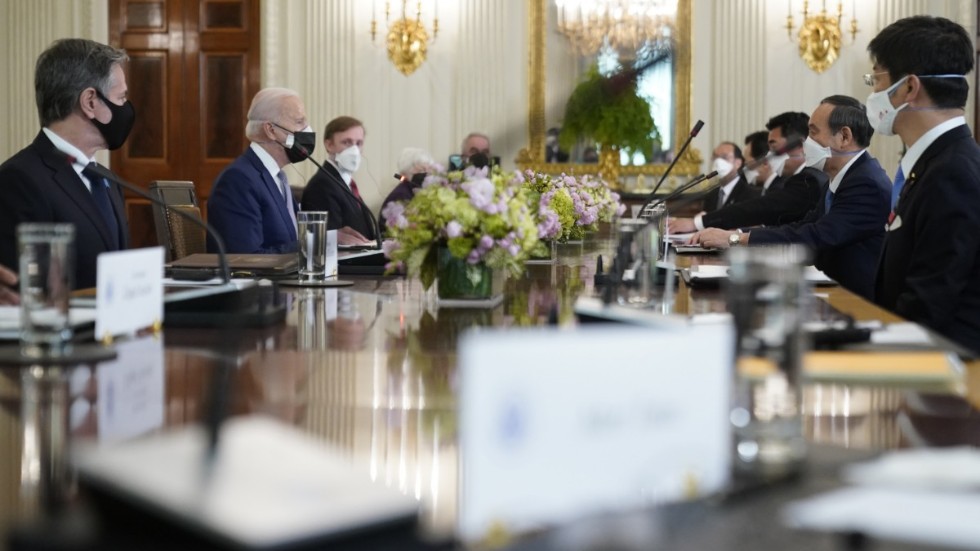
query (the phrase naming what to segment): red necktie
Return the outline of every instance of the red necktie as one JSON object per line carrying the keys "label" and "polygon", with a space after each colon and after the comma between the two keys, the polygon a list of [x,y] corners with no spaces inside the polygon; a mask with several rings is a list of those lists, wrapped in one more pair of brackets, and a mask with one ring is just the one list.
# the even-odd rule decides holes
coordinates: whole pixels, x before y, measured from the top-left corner
{"label": "red necktie", "polygon": [[350,185],[351,190],[355,196],[359,199],[361,198],[356,182],[353,180],[351,180]]}

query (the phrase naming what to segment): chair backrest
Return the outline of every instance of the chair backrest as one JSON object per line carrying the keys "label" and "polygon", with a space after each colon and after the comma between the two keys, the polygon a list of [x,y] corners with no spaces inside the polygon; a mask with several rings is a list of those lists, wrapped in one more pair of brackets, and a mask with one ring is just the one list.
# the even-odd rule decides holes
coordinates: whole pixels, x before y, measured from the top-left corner
{"label": "chair backrest", "polygon": [[191,254],[206,252],[206,235],[204,229],[191,223],[175,211],[180,210],[197,217],[201,218],[193,183],[188,181],[153,181],[149,188],[149,192],[166,204],[166,208],[157,204],[152,205],[153,216],[159,243],[165,250],[166,261],[172,261]]}

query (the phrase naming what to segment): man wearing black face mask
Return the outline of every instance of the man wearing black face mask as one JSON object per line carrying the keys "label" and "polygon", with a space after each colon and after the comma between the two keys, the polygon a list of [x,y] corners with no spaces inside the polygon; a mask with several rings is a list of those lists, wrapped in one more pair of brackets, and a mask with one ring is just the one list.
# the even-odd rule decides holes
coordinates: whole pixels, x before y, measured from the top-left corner
{"label": "man wearing black face mask", "polygon": [[91,173],[88,168],[98,150],[121,148],[132,129],[136,113],[127,98],[127,83],[122,65],[129,57],[121,50],[84,39],[64,39],[53,43],[37,60],[35,75],[35,94],[41,130],[31,144],[0,165],[0,263],[16,270],[18,266],[16,230],[18,224],[26,222],[53,222],[74,224],[75,230],[75,288],[95,287],[96,281],[96,257],[103,252],[125,249],[128,244],[128,230],[121,189],[114,183]]}
{"label": "man wearing black face mask", "polygon": [[[270,254],[297,251],[296,216],[297,207],[294,202],[285,169],[287,165],[307,159],[315,148],[315,134],[307,123],[304,104],[296,92],[285,88],[265,88],[255,95],[247,115],[246,134],[251,143],[248,149],[219,175],[214,184],[208,203],[208,220],[222,237],[229,253],[249,253]],[[212,252],[217,249],[209,237],[208,248]]]}

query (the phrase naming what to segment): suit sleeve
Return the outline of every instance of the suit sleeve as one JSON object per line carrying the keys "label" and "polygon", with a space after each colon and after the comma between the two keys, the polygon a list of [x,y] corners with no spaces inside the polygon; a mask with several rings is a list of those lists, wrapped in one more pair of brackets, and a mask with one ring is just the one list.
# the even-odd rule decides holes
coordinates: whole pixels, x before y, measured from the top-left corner
{"label": "suit sleeve", "polygon": [[799,177],[790,178],[782,189],[771,191],[765,195],[730,205],[704,215],[702,221],[704,226],[729,229],[762,225],[779,225],[799,220],[817,204],[821,183],[810,174],[804,173]]}
{"label": "suit sleeve", "polygon": [[962,306],[958,303],[968,285],[977,285],[970,275],[980,253],[980,194],[980,173],[975,170],[956,170],[949,167],[973,166],[969,159],[951,158],[942,174],[917,185],[930,185],[941,189],[942,193],[922,193],[922,203],[916,207],[919,213],[929,213],[919,218],[902,292],[896,297],[895,312],[902,316],[917,321],[942,332],[951,319],[949,313]]}
{"label": "suit sleeve", "polygon": [[[208,202],[208,221],[223,239],[228,253],[242,253],[275,254],[293,252],[297,246],[295,242],[275,247],[262,247],[264,242],[261,207],[256,196],[255,183],[239,168],[232,166],[219,176],[215,184]],[[216,253],[216,247],[209,237],[208,250]]]}
{"label": "suit sleeve", "polygon": [[811,211],[805,218],[805,222],[786,225],[774,228],[762,228],[752,230],[749,243],[754,244],[801,243],[817,251],[841,247],[870,238],[879,233],[886,221],[888,208],[887,190],[879,188],[875,180],[866,175],[840,188],[829,212],[819,215],[823,207]]}
{"label": "suit sleeve", "polygon": [[15,272],[19,271],[17,243],[17,226],[23,222],[40,222],[51,221],[53,217],[50,207],[43,199],[44,195],[38,189],[29,176],[19,168],[7,166],[0,174],[0,263]]}

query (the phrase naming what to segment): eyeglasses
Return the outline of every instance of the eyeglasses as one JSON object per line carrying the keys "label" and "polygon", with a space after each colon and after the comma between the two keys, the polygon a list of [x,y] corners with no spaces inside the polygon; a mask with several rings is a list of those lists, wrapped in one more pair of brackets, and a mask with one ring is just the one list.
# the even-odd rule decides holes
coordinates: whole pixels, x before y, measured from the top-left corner
{"label": "eyeglasses", "polygon": [[863,79],[866,85],[872,87],[876,84],[876,75],[888,74],[888,71],[883,71],[881,72],[877,72],[865,74],[863,75]]}

